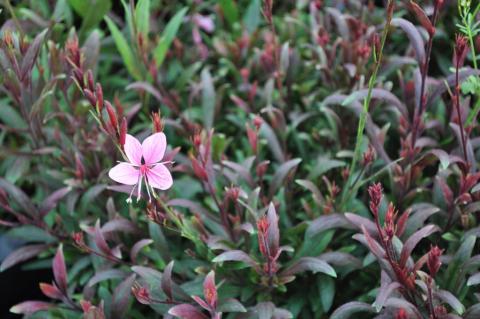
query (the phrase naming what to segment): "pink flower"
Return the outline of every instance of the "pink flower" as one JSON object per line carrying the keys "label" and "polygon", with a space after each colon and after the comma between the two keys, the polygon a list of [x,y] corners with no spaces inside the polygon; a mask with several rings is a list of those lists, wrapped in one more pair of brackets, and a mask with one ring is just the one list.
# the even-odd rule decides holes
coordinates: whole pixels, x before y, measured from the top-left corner
{"label": "pink flower", "polygon": [[151,198],[150,190],[155,197],[154,188],[164,190],[168,189],[172,186],[173,182],[171,174],[165,165],[168,162],[160,162],[164,156],[166,148],[166,137],[164,133],[155,133],[144,140],[142,144],[134,137],[128,134],[125,139],[124,150],[129,162],[121,162],[109,170],[109,177],[115,181],[127,185],[134,185],[130,197],[126,200],[131,203],[131,197],[136,187],[137,191],[137,201],[139,200],[143,181],[145,181],[147,192],[150,200]]}

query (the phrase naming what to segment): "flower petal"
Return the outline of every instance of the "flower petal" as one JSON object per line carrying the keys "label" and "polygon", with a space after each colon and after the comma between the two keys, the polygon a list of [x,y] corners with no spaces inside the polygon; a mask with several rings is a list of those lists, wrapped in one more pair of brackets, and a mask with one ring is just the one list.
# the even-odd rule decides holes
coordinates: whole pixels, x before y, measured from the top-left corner
{"label": "flower petal", "polygon": [[167,144],[166,141],[166,137],[164,133],[160,132],[161,133],[156,133],[150,136],[143,141],[142,146],[142,150],[143,158],[146,164],[153,164],[159,162],[164,156]]}
{"label": "flower petal", "polygon": [[172,185],[173,183],[173,179],[170,172],[169,171],[165,165],[161,164],[158,164],[148,170],[147,175],[148,182],[152,187],[163,190],[169,189]]}
{"label": "flower petal", "polygon": [[142,147],[140,143],[136,138],[129,134],[126,135],[126,136],[124,148],[126,155],[131,163],[137,165],[141,165],[142,153]]}
{"label": "flower petal", "polygon": [[108,174],[110,178],[119,183],[127,185],[134,185],[138,183],[139,179],[140,171],[131,165],[127,163],[121,163],[111,168]]}

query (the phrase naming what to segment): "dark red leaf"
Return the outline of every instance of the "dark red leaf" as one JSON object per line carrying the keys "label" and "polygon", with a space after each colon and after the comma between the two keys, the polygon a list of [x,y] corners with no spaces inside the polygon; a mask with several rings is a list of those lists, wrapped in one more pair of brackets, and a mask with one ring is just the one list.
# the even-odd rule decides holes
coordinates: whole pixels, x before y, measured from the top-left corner
{"label": "dark red leaf", "polygon": [[41,290],[44,295],[50,298],[55,299],[61,300],[64,295],[63,294],[54,284],[52,285],[45,283],[40,283],[39,285]]}
{"label": "dark red leaf", "polygon": [[438,227],[434,225],[427,225],[416,232],[410,236],[403,246],[400,259],[400,264],[402,267],[405,265],[413,250],[420,241],[422,239],[437,231],[440,231]]}
{"label": "dark red leaf", "polygon": [[36,256],[48,248],[48,246],[43,244],[38,244],[36,245],[24,246],[14,251],[7,256],[2,263],[0,267],[0,271],[4,271],[9,268],[17,264],[27,260]]}
{"label": "dark red leaf", "polygon": [[276,257],[278,253],[280,236],[278,224],[278,217],[273,203],[270,203],[267,213],[268,226],[267,237],[268,244],[271,257]]}
{"label": "dark red leaf", "polygon": [[181,304],[171,308],[168,313],[176,317],[183,319],[208,319],[208,317],[202,313],[199,309],[189,304]]}
{"label": "dark red leaf", "polygon": [[111,318],[125,318],[125,315],[128,309],[130,298],[131,300],[131,289],[135,279],[136,274],[132,274],[120,283],[116,288],[113,294],[112,299],[111,314]]}
{"label": "dark red leaf", "polygon": [[30,45],[22,61],[21,68],[21,74],[20,76],[22,80],[24,79],[27,73],[31,71],[35,63],[40,51],[42,44],[43,46],[45,35],[46,35],[48,30],[46,29],[37,35],[33,41]]}
{"label": "dark red leaf", "polygon": [[63,253],[63,249],[62,245],[60,245],[55,256],[53,260],[52,267],[55,280],[56,283],[58,287],[63,293],[67,293],[67,274],[65,262]]}
{"label": "dark red leaf", "polygon": [[69,187],[65,187],[56,191],[46,198],[42,203],[39,208],[39,211],[42,216],[44,216],[56,207],[57,203],[67,194],[70,192],[71,188]]}
{"label": "dark red leaf", "polygon": [[163,274],[161,281],[161,287],[163,291],[169,300],[173,300],[172,283],[172,271],[174,263],[173,259],[165,268]]}
{"label": "dark red leaf", "polygon": [[38,301],[25,301],[10,308],[10,312],[17,314],[32,314],[39,311],[46,310],[47,310],[53,307],[54,305],[50,303]]}

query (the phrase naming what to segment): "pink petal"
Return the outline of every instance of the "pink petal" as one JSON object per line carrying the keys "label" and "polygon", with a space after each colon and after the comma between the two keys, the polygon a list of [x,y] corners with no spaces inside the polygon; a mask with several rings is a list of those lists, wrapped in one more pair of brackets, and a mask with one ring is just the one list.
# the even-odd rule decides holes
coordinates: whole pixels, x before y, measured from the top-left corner
{"label": "pink petal", "polygon": [[136,138],[129,134],[126,135],[126,136],[124,148],[126,154],[130,162],[136,165],[141,165],[142,153],[142,147],[140,143]]}
{"label": "pink petal", "polygon": [[153,164],[159,162],[163,157],[165,153],[167,143],[166,142],[166,138],[165,134],[160,132],[161,133],[156,133],[150,136],[143,141],[142,146],[143,158],[146,164]]}
{"label": "pink petal", "polygon": [[138,183],[139,179],[140,171],[127,163],[121,163],[111,168],[108,174],[110,178],[119,183],[127,185],[134,185]]}
{"label": "pink petal", "polygon": [[163,190],[169,189],[172,185],[173,184],[173,180],[171,174],[165,165],[161,164],[157,164],[157,165],[148,170],[147,174],[148,182],[152,187],[157,188]]}

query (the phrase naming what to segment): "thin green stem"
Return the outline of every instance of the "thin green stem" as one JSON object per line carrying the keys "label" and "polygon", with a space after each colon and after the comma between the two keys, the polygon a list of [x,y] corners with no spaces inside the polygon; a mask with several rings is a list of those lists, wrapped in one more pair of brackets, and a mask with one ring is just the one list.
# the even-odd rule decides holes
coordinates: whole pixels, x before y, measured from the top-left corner
{"label": "thin green stem", "polygon": [[[392,14],[389,14],[382,35],[380,47],[377,56],[376,52],[376,48],[374,48],[373,52],[375,64],[374,70],[371,77],[370,77],[367,96],[364,102],[362,111],[360,115],[359,123],[357,133],[356,143],[354,152],[354,156],[351,164],[350,169],[351,176],[353,176],[357,164],[361,156],[361,148],[363,140],[363,136],[372,96],[373,89],[376,82],[377,75],[382,61],[384,45],[385,45],[388,33],[392,18]],[[393,0],[388,0],[388,7],[393,6]],[[393,9],[388,11],[393,13]],[[348,184],[352,183],[350,181]]]}

